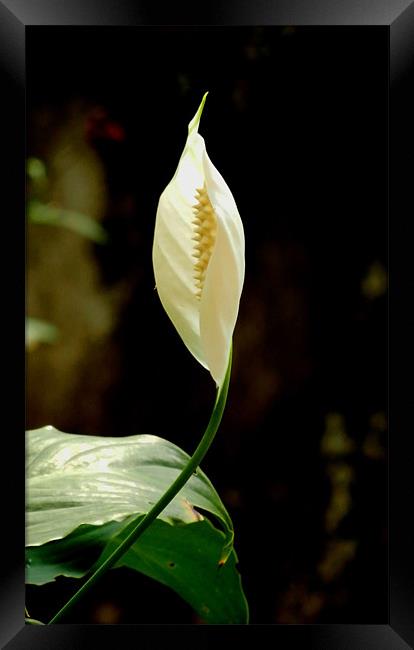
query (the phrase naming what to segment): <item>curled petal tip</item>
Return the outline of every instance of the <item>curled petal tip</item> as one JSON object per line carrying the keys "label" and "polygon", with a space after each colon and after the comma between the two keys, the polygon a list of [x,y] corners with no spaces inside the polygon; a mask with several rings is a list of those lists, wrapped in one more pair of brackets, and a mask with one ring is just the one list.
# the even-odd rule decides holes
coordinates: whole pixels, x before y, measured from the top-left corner
{"label": "curled petal tip", "polygon": [[199,107],[195,115],[188,125],[188,132],[189,134],[193,133],[197,133],[201,117],[204,107],[205,102],[208,94],[208,90],[204,95],[202,99]]}

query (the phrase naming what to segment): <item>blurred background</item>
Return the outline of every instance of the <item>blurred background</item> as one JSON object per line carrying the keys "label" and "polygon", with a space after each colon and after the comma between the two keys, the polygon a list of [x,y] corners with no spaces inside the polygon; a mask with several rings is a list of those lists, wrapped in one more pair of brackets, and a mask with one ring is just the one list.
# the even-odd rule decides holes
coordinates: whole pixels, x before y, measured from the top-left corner
{"label": "blurred background", "polygon": [[[207,89],[209,94],[200,126],[210,157],[232,190],[244,224],[246,239],[246,278],[234,340],[234,363],[228,403],[220,431],[203,465],[233,518],[242,579],[253,623],[385,623],[387,619],[387,173],[387,29],[378,28],[208,27],[92,28],[27,28],[27,317],[27,429],[50,424],[65,432],[110,436],[150,433],[164,437],[192,453],[208,420],[216,391],[209,375],[186,350],[164,312],[155,291],[151,257],[154,223],[159,195],[173,176],[187,136],[187,125]],[[124,569],[111,572],[73,614],[70,622],[111,623],[199,623],[190,608],[165,587]],[[75,580],[61,579],[50,585],[26,589],[30,616],[46,621],[76,589]]]}

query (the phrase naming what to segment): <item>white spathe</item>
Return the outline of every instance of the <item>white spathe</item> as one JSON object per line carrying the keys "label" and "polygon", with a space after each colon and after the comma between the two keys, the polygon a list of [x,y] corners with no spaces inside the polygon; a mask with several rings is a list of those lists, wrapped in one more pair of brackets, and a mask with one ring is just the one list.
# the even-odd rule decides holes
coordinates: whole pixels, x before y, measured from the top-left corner
{"label": "white spathe", "polygon": [[157,290],[162,304],[188,349],[203,366],[209,370],[217,385],[221,387],[227,367],[233,332],[237,318],[245,270],[245,247],[243,227],[238,210],[230,189],[208,156],[204,140],[198,133],[198,128],[207,93],[206,92],[196,114],[189,124],[187,141],[174,176],[161,195],[158,206],[155,226],[153,250],[153,264]]}

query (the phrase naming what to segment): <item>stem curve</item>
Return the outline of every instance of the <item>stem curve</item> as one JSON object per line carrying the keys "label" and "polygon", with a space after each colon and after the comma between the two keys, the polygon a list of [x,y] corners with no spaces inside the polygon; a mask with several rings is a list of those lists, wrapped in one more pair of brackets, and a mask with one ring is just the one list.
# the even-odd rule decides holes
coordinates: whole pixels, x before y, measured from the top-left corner
{"label": "stem curve", "polygon": [[[141,514],[136,525],[122,542],[118,546],[98,567],[79,589],[51,619],[48,624],[59,622],[67,613],[99,579],[108,570],[113,567],[126,551],[130,548],[183,487],[200,464],[211,445],[219,427],[226,403],[231,373],[232,357],[232,346],[230,346],[228,365],[222,386],[218,388],[214,407],[208,425],[202,438],[191,458],[173,483],[142,519]],[[131,527],[131,522],[126,526]]]}

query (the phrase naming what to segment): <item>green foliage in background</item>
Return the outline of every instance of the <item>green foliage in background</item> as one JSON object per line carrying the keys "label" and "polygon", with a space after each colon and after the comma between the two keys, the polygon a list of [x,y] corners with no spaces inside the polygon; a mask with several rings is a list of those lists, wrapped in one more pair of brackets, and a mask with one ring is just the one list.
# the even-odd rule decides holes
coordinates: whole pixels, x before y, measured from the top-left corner
{"label": "green foliage in background", "polygon": [[29,193],[30,197],[27,202],[27,219],[33,223],[65,227],[97,243],[102,244],[107,242],[107,233],[100,223],[88,215],[81,212],[67,209],[62,206],[53,204],[47,200],[48,177],[45,163],[39,158],[31,157],[27,159],[26,166],[27,175],[29,179]]}
{"label": "green foliage in background", "polygon": [[26,348],[31,349],[42,343],[54,343],[58,337],[58,329],[52,324],[39,319],[28,317],[26,320],[26,330],[25,334],[26,338]]}
{"label": "green foliage in background", "polygon": [[103,227],[96,221],[87,215],[76,211],[66,209],[32,199],[27,204],[27,214],[28,218],[32,223],[49,225],[54,226],[61,226],[69,229],[97,243],[104,244],[107,240],[107,234]]}

